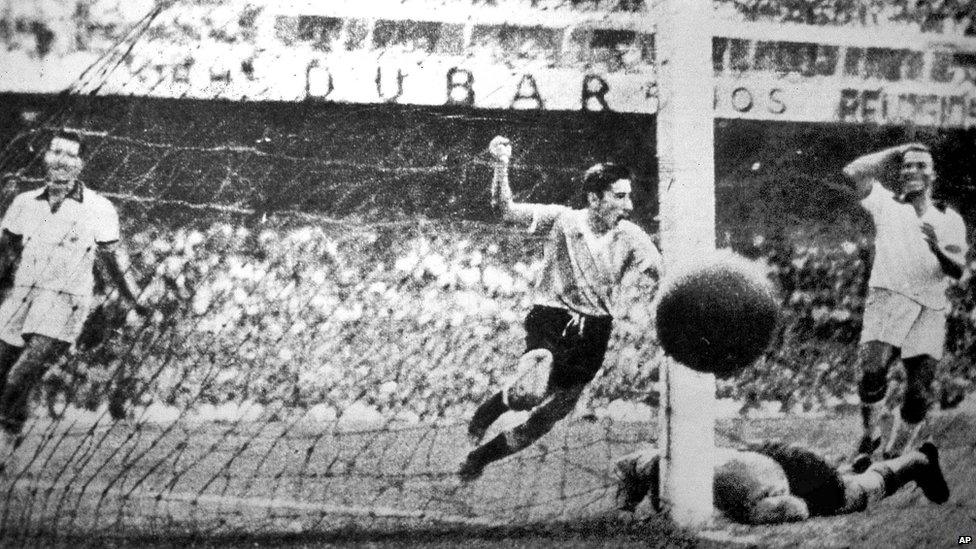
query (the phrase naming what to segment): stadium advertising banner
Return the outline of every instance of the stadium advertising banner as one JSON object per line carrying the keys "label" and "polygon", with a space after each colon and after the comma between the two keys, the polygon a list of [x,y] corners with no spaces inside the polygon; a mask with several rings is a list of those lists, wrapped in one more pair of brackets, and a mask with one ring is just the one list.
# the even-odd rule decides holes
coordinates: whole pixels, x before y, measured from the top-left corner
{"label": "stadium advertising banner", "polygon": [[720,81],[715,92],[716,116],[723,118],[737,118],[810,122],[838,122],[889,125],[910,125],[950,128],[965,128],[976,127],[976,95],[971,83],[967,83],[964,90],[959,87],[941,89],[928,86],[891,84],[880,86],[869,86],[862,84],[834,85],[814,85],[764,78],[737,78]]}
{"label": "stadium advertising banner", "polygon": [[[490,3],[486,2],[384,2],[366,7],[345,1],[323,6],[300,4],[269,5],[259,17],[251,44],[206,43],[191,59],[177,49],[163,51],[168,64],[156,63],[162,71],[137,71],[138,82],[115,80],[110,87],[123,88],[153,95],[206,97],[211,96],[292,101],[311,100],[357,103],[391,102],[420,105],[459,105],[489,109],[606,110],[640,113],[656,112],[653,29],[641,2],[589,2],[598,9],[561,9],[545,10],[539,2]],[[157,47],[142,53],[137,46],[132,55],[136,66],[141,58],[160,54]]]}
{"label": "stadium advertising banner", "polygon": [[715,101],[716,115],[720,117],[809,122],[835,122],[930,126],[950,128],[976,127],[976,39],[919,34],[852,32],[847,29],[823,29],[816,34],[817,41],[802,41],[803,36],[810,36],[810,28],[754,25],[749,28],[718,25],[713,43],[713,62],[716,78]]}
{"label": "stadium advertising banner", "polygon": [[[525,0],[440,2],[431,0],[399,1],[371,2],[267,3],[246,23],[232,12],[214,17],[214,5],[176,5],[163,12],[104,76],[77,84],[79,73],[95,59],[91,51],[39,59],[0,53],[0,63],[22,78],[2,80],[5,91],[58,91],[74,84],[83,93],[259,100],[466,106],[476,108],[610,111],[654,114],[660,102],[655,73],[654,13],[637,0],[592,0],[588,2],[552,2]],[[712,58],[716,79],[714,107],[716,117],[782,121],[899,124],[961,128],[976,126],[976,40],[843,29],[715,22]],[[179,35],[195,21],[209,21],[214,28],[188,36]]]}

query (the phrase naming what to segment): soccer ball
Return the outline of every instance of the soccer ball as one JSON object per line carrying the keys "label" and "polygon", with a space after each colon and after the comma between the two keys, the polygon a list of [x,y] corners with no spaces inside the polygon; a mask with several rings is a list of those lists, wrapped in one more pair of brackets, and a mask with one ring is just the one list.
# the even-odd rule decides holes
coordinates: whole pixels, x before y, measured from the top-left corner
{"label": "soccer ball", "polygon": [[732,376],[754,362],[767,348],[778,325],[780,315],[779,300],[764,265],[747,259],[728,250],[720,250],[690,264],[675,266],[662,283],[656,306],[656,325],[659,341],[665,352],[679,362],[697,371],[712,373],[721,378]]}

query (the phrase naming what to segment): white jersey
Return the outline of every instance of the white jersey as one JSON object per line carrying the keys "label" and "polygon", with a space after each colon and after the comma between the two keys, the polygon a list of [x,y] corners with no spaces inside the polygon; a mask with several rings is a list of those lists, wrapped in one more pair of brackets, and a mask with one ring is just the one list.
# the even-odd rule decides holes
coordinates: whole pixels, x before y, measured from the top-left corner
{"label": "white jersey", "polygon": [[926,307],[938,310],[946,309],[949,305],[946,293],[948,282],[938,260],[925,240],[921,228],[923,223],[930,223],[937,234],[940,245],[959,247],[964,253],[967,249],[965,225],[960,215],[951,209],[941,210],[931,206],[920,218],[912,205],[899,202],[895,199],[894,194],[879,183],[874,181],[870,194],[861,201],[861,205],[871,214],[876,227],[875,256],[868,286],[887,289],[904,295]]}
{"label": "white jersey", "polygon": [[14,282],[15,286],[37,288],[81,296],[91,296],[93,288],[93,266],[98,244],[119,241],[119,222],[117,213],[111,202],[94,191],[79,184],[68,195],[57,210],[52,213],[47,198],[47,190],[43,188],[19,194],[12,202],[0,222],[0,228],[23,237],[23,249]]}

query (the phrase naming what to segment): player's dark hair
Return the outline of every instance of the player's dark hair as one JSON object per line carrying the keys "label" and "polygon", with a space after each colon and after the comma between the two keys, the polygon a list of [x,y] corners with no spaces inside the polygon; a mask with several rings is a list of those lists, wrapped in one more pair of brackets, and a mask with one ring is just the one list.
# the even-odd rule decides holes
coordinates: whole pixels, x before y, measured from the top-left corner
{"label": "player's dark hair", "polygon": [[912,143],[905,147],[905,148],[902,152],[901,160],[903,161],[905,155],[909,152],[923,152],[932,155],[932,151],[927,145],[920,143]]}
{"label": "player's dark hair", "polygon": [[611,162],[598,163],[591,167],[584,173],[583,182],[584,193],[594,193],[601,196],[607,191],[614,182],[623,179],[633,179],[631,171],[625,167]]}
{"label": "player's dark hair", "polygon": [[46,150],[54,139],[63,139],[75,142],[79,144],[79,156],[84,157],[87,152],[86,144],[82,136],[78,131],[66,128],[56,128],[48,131],[48,135],[44,142]]}

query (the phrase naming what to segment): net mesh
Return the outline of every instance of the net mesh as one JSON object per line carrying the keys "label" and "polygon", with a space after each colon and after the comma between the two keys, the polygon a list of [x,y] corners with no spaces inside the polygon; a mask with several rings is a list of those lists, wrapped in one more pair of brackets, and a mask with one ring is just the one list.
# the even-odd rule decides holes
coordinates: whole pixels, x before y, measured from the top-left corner
{"label": "net mesh", "polygon": [[[21,117],[11,126],[0,160],[5,206],[16,193],[41,185],[41,128],[79,128],[89,148],[83,180],[117,204],[133,266],[154,313],[144,318],[126,311],[110,286],[99,280],[95,306],[73,353],[50,370],[37,393],[21,446],[7,460],[0,528],[6,540],[23,543],[99,533],[115,536],[193,534],[207,537],[393,528],[439,524],[486,527],[601,516],[612,507],[612,459],[651,437],[651,407],[613,401],[646,398],[656,379],[647,369],[657,351],[646,331],[651,280],[631,287],[633,307],[618,318],[605,368],[579,406],[578,414],[521,454],[495,465],[478,482],[459,486],[454,475],[469,446],[463,434],[476,403],[493,393],[512,371],[523,346],[522,316],[530,304],[529,286],[541,260],[541,239],[495,223],[486,207],[491,170],[483,148],[494,133],[510,135],[520,154],[512,176],[520,197],[539,202],[579,203],[577,174],[594,161],[613,159],[636,167],[639,200],[650,206],[654,159],[645,154],[653,132],[648,117],[607,113],[589,118],[569,113],[477,112],[383,105],[281,104],[100,95],[106,82],[153,83],[162,73],[134,55],[174,32],[193,33],[179,22],[179,3],[160,5],[118,35],[112,46],[61,96],[11,96]],[[581,421],[608,408],[643,422]],[[656,213],[646,207],[640,214],[646,222]]]}

